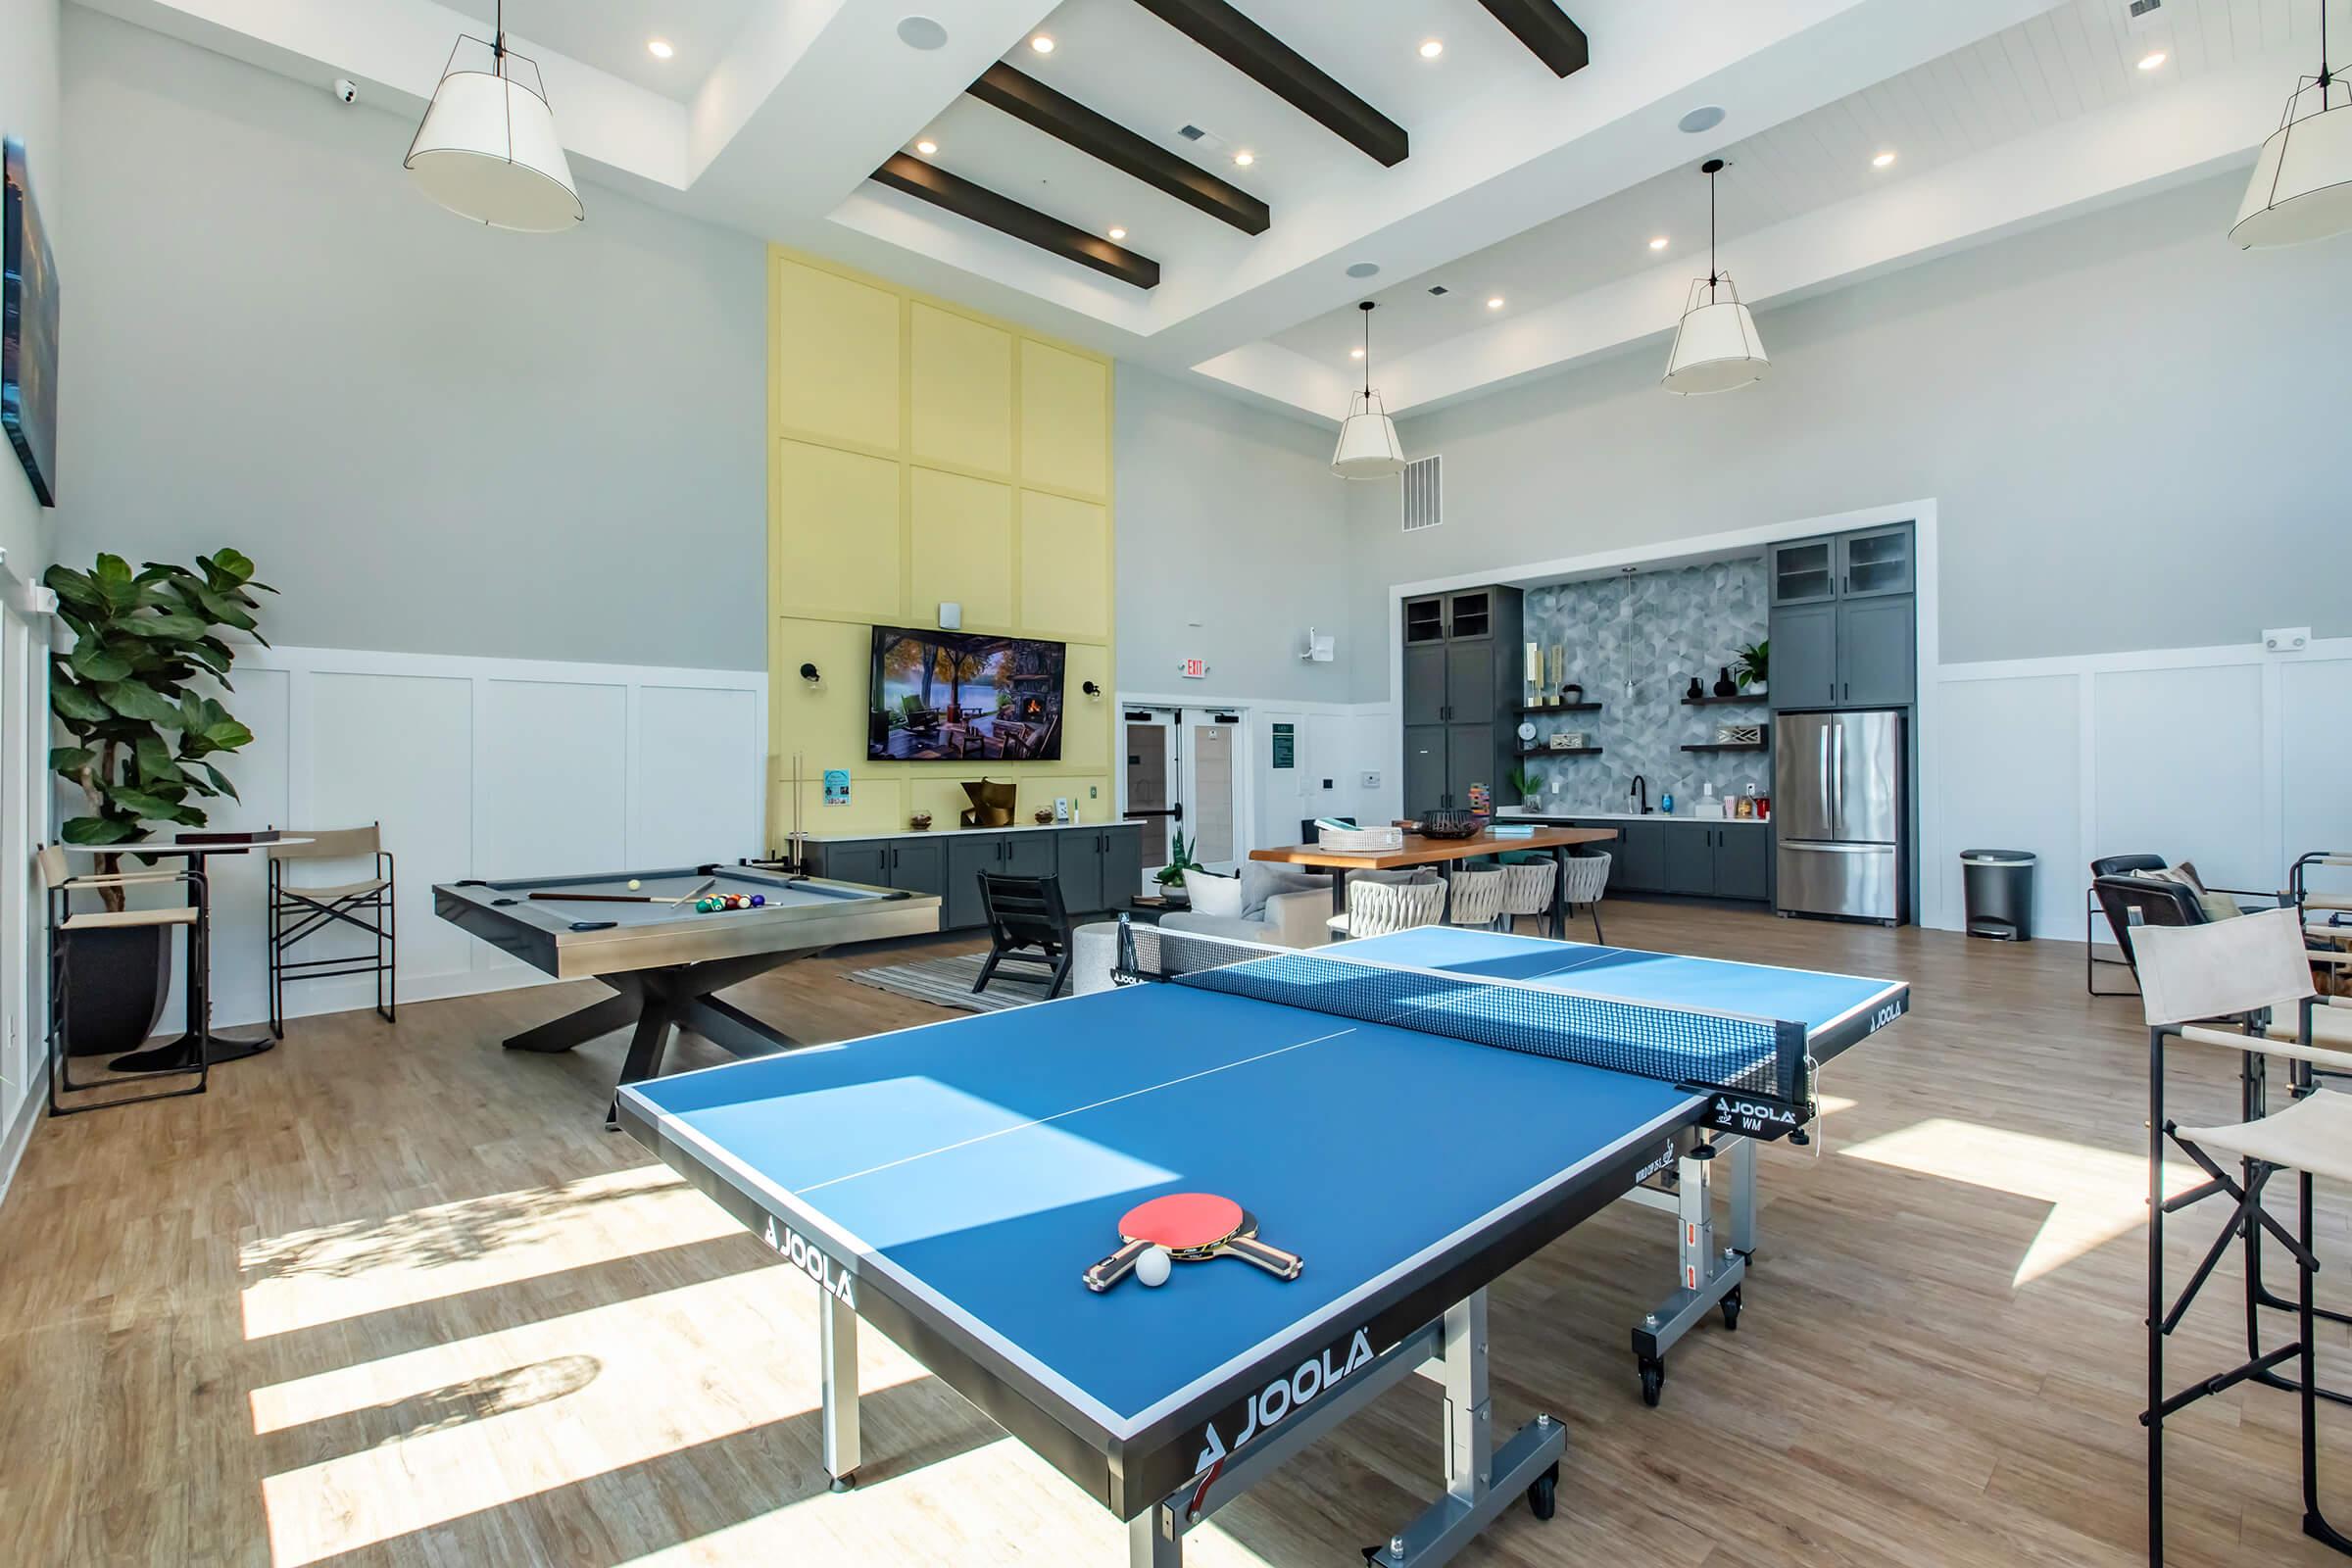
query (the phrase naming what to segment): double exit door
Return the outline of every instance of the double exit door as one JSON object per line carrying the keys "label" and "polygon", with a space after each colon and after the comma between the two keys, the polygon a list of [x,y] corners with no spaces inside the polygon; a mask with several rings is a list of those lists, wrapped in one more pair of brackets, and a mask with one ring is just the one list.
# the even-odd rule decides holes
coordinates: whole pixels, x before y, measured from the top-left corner
{"label": "double exit door", "polygon": [[1134,707],[1123,710],[1122,817],[1141,823],[1145,882],[1169,862],[1180,835],[1192,862],[1211,871],[1231,873],[1243,852],[1237,829],[1236,737],[1241,729],[1239,713],[1221,710]]}

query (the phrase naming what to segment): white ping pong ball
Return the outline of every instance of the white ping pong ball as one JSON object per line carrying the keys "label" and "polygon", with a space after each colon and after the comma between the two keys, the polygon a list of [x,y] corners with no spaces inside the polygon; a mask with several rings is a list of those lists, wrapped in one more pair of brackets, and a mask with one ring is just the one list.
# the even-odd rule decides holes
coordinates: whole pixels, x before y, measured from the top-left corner
{"label": "white ping pong ball", "polygon": [[1171,1255],[1164,1248],[1152,1247],[1144,1252],[1137,1262],[1135,1272],[1140,1283],[1147,1287],[1159,1287],[1169,1279],[1172,1267]]}
{"label": "white ping pong ball", "polygon": [[641,887],[641,880],[633,878],[628,880],[627,887],[630,891],[638,891]]}

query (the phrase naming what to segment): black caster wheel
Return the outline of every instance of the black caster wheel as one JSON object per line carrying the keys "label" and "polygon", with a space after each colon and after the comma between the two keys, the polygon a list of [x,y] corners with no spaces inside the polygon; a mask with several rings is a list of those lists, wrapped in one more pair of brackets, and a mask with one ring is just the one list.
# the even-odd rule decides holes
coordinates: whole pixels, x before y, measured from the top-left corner
{"label": "black caster wheel", "polygon": [[1662,1358],[1642,1357],[1640,1366],[1640,1374],[1642,1398],[1645,1406],[1656,1407],[1661,1401],[1663,1384],[1665,1380],[1665,1364]]}
{"label": "black caster wheel", "polygon": [[1529,1487],[1527,1499],[1532,1515],[1540,1521],[1552,1519],[1556,1510],[1556,1492],[1560,1466],[1554,1463]]}
{"label": "black caster wheel", "polygon": [[1740,1288],[1735,1288],[1724,1297],[1720,1303],[1724,1326],[1727,1331],[1737,1331],[1742,1303]]}

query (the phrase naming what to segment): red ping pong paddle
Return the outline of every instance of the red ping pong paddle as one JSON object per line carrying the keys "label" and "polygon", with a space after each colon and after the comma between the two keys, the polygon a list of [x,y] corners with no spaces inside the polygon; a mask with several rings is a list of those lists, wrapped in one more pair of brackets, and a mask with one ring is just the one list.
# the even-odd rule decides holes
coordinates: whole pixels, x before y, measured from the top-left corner
{"label": "red ping pong paddle", "polygon": [[1122,1247],[1087,1269],[1082,1277],[1089,1290],[1102,1293],[1130,1273],[1145,1252],[1155,1246],[1166,1249],[1175,1261],[1199,1261],[1221,1255],[1235,1255],[1286,1280],[1297,1278],[1303,1267],[1300,1257],[1256,1240],[1256,1218],[1231,1200],[1213,1194],[1167,1194],[1132,1207],[1119,1221]]}

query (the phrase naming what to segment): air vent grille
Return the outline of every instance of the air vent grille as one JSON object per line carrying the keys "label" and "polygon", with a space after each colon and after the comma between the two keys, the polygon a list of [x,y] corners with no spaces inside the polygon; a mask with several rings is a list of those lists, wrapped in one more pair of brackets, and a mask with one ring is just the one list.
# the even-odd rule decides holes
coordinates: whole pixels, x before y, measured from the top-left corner
{"label": "air vent grille", "polygon": [[1402,531],[1409,532],[1435,527],[1442,523],[1442,494],[1441,456],[1431,456],[1408,463],[1401,477],[1402,513]]}
{"label": "air vent grille", "polygon": [[2161,8],[2162,0],[2131,0],[2129,7],[2129,16],[2134,20],[2140,19]]}

